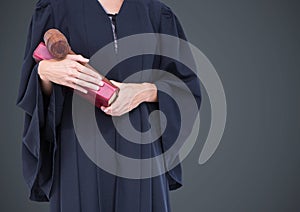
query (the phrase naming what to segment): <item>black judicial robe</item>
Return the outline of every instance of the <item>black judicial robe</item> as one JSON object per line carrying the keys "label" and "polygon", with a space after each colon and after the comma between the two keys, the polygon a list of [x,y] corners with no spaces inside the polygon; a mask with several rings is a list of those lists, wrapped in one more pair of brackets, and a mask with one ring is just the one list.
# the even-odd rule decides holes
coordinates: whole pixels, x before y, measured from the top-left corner
{"label": "black judicial robe", "polygon": [[[39,0],[36,5],[29,29],[20,83],[17,105],[25,111],[25,119],[22,146],[23,174],[30,191],[30,199],[36,201],[50,201],[50,211],[77,212],[102,212],[161,212],[170,211],[168,191],[179,188],[182,184],[181,168],[180,164],[166,173],[156,177],[140,180],[118,177],[108,173],[95,165],[86,155],[81,148],[75,134],[72,119],[72,90],[61,85],[53,84],[53,90],[50,97],[43,96],[37,71],[38,66],[32,58],[32,54],[38,43],[42,41],[44,32],[51,28],[57,28],[65,34],[73,50],[77,53],[89,58],[102,47],[113,41],[111,23],[104,10],[97,0]],[[158,103],[143,103],[130,112],[131,121],[136,128],[142,131],[148,128],[148,114],[154,109],[158,109],[164,112],[168,121],[167,129],[158,141],[149,144],[139,145],[128,142],[117,133],[112,124],[111,118],[96,108],[95,113],[97,121],[108,123],[104,126],[99,124],[99,130],[105,131],[112,148],[124,155],[145,158],[160,154],[170,147],[178,135],[180,124],[179,111],[171,97],[159,91],[158,96]],[[167,6],[156,0],[125,0],[116,19],[117,36],[120,38],[135,34],[156,32],[172,35],[185,39],[184,33],[176,17]],[[145,55],[131,58],[118,65],[106,77],[120,82],[135,71],[155,68],[173,73],[186,83],[192,92],[199,106],[201,99],[199,81],[196,76],[183,65],[166,57]],[[176,84],[169,83],[170,89],[176,89]]]}

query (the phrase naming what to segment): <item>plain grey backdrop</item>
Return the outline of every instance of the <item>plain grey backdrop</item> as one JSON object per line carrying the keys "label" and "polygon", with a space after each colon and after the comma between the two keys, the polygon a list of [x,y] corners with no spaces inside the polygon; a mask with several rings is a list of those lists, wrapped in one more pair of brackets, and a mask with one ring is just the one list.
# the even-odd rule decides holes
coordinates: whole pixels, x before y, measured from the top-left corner
{"label": "plain grey backdrop", "polygon": [[[190,42],[197,46],[213,63],[223,83],[227,97],[228,117],[224,135],[219,147],[211,159],[202,166],[197,163],[199,155],[208,132],[210,121],[210,105],[204,90],[203,103],[201,111],[201,125],[199,141],[191,153],[184,162],[184,187],[171,193],[171,197],[173,212],[295,212],[300,211],[300,74],[300,4],[298,0],[164,0],[174,11],[181,21]],[[1,81],[0,85],[1,99],[0,197],[0,212],[43,212],[48,211],[47,203],[35,203],[29,201],[26,187],[22,177],[21,156],[21,139],[23,120],[23,112],[15,106],[27,30],[36,0],[28,1],[1,1],[1,41]]]}

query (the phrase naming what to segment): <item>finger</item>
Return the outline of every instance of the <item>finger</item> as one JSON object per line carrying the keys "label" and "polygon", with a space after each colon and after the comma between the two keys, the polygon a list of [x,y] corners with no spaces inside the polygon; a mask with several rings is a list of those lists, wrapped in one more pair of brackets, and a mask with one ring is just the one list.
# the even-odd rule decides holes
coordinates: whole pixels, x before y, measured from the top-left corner
{"label": "finger", "polygon": [[112,116],[114,116],[115,112],[116,111],[113,111],[111,106],[107,107],[101,107],[101,108],[105,114]]}
{"label": "finger", "polygon": [[96,85],[83,80],[78,78],[72,78],[72,82],[76,85],[79,85],[80,87],[84,87],[98,91],[99,90],[99,86]]}
{"label": "finger", "polygon": [[106,114],[113,116],[120,116],[125,113],[127,112],[125,111],[123,111],[122,107],[123,109],[122,105],[119,105],[115,106],[111,105],[110,107],[106,108],[104,112],[106,112]]}
{"label": "finger", "polygon": [[82,55],[68,54],[66,58],[67,58],[71,60],[84,63],[88,63],[89,61],[89,59],[83,57]]}
{"label": "finger", "polygon": [[102,78],[99,73],[96,72],[78,63],[77,63],[75,67],[79,72],[89,75],[95,78],[99,81],[99,84],[102,80]]}
{"label": "finger", "polygon": [[88,91],[80,86],[73,83],[67,83],[66,85],[69,87],[73,88],[73,89],[81,92],[85,94],[89,93],[88,92]]}
{"label": "finger", "polygon": [[77,78],[85,81],[88,82],[92,83],[96,85],[103,86],[104,81],[103,83],[103,81],[91,76],[84,73],[78,72],[77,77]]}
{"label": "finger", "polygon": [[110,107],[106,107],[102,106],[101,109],[103,112],[107,113],[111,112],[111,105]]}
{"label": "finger", "polygon": [[103,110],[103,112],[107,115],[113,116],[112,115],[111,111],[104,112]]}

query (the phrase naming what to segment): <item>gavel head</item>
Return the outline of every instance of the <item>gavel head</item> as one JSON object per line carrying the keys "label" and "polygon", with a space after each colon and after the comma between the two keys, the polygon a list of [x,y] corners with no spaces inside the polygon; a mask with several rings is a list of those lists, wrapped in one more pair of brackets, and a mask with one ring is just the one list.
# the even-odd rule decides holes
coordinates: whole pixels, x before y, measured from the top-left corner
{"label": "gavel head", "polygon": [[45,45],[46,45],[48,50],[55,59],[63,59],[70,53],[71,49],[66,38],[59,30],[55,29],[49,29],[44,35],[44,39]]}

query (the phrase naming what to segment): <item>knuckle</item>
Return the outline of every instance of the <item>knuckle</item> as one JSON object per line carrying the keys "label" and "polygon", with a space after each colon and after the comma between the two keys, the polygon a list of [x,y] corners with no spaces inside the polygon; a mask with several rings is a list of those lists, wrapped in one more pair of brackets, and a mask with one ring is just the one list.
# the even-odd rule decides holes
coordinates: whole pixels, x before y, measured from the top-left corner
{"label": "knuckle", "polygon": [[80,66],[80,68],[81,72],[86,73],[88,73],[87,68],[83,66]]}
{"label": "knuckle", "polygon": [[77,63],[76,61],[70,61],[70,67],[74,69],[76,69],[78,64]]}
{"label": "knuckle", "polygon": [[72,70],[74,69],[67,69],[67,75],[69,76],[73,76],[74,71]]}
{"label": "knuckle", "polygon": [[66,84],[72,82],[72,78],[70,77],[65,77],[64,80]]}
{"label": "knuckle", "polygon": [[84,68],[81,64],[77,63],[76,69],[81,72],[84,72],[85,71]]}

